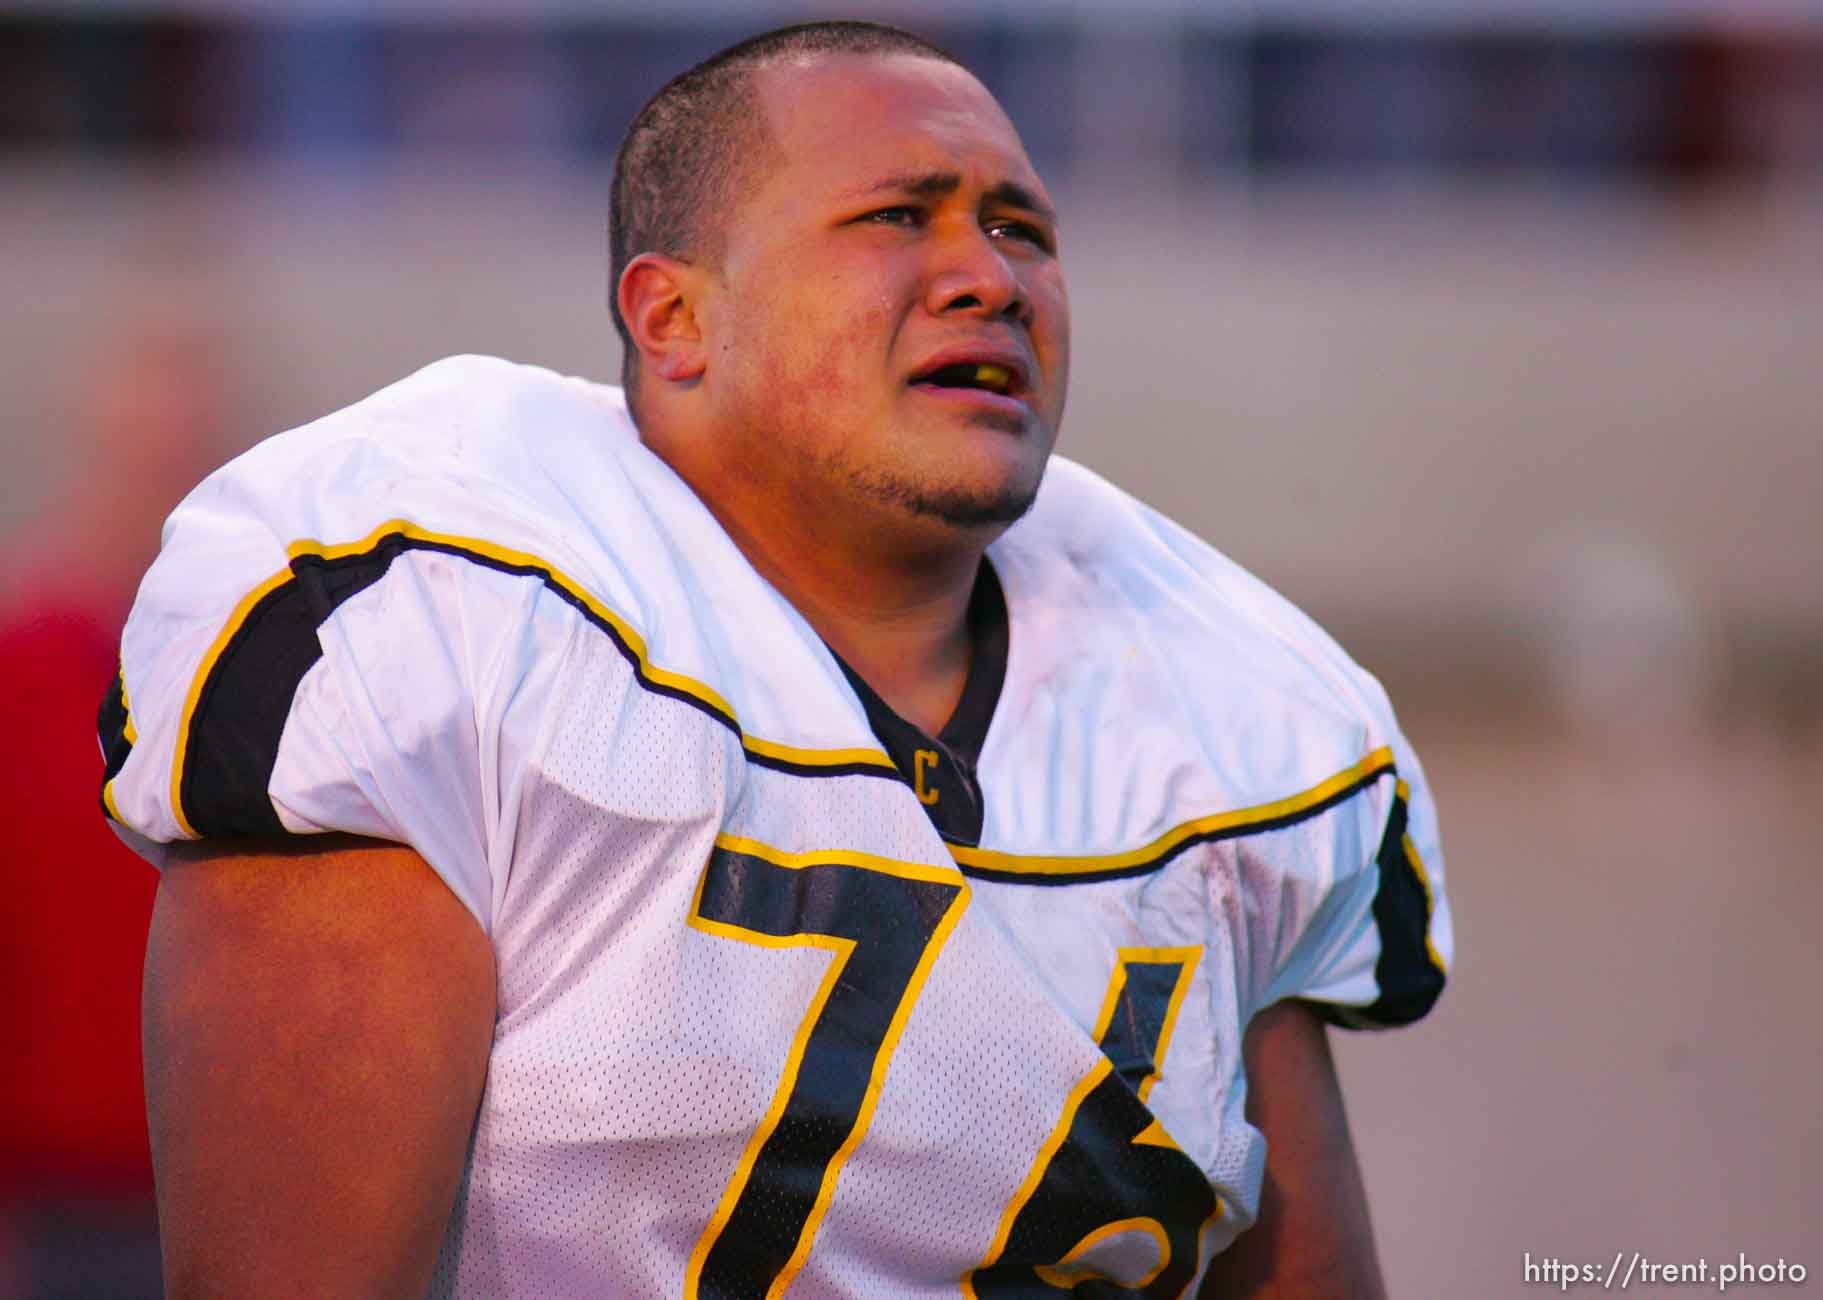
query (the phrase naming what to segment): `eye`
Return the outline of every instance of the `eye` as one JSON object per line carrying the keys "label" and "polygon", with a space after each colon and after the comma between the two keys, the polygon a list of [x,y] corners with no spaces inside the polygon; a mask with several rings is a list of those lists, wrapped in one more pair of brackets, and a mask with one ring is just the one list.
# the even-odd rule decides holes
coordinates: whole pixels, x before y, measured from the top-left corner
{"label": "eye", "polygon": [[898,205],[877,210],[866,214],[860,218],[861,222],[889,225],[901,225],[910,226],[920,224],[924,217],[923,209],[910,205]]}
{"label": "eye", "polygon": [[994,239],[1013,239],[1028,243],[1046,252],[1054,252],[1053,243],[1047,231],[1032,222],[1015,219],[1001,219],[987,223],[985,230]]}

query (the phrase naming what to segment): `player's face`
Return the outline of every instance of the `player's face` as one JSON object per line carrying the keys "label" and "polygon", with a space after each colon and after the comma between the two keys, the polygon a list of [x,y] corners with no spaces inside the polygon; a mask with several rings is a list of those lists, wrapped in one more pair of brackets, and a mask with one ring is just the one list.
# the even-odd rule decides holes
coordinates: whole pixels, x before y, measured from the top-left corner
{"label": "player's face", "polygon": [[718,422],[746,474],[766,480],[800,506],[846,510],[872,524],[886,514],[964,526],[1003,524],[1023,513],[1036,491],[1062,415],[1068,365],[1068,311],[1051,203],[1005,114],[972,75],[950,64],[915,57],[837,56],[765,70],[759,89],[779,156],[729,219],[710,321],[714,344],[708,375]]}

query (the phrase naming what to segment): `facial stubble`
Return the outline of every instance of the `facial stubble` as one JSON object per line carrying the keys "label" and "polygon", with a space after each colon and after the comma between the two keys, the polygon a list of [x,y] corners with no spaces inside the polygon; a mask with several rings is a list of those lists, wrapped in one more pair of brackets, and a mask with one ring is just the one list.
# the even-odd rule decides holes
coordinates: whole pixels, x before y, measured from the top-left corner
{"label": "facial stubble", "polygon": [[1042,468],[1029,484],[1008,479],[993,489],[983,490],[959,483],[937,484],[918,482],[888,473],[870,472],[852,465],[841,466],[848,483],[861,496],[916,517],[936,520],[961,530],[1010,525],[1030,510],[1042,480]]}

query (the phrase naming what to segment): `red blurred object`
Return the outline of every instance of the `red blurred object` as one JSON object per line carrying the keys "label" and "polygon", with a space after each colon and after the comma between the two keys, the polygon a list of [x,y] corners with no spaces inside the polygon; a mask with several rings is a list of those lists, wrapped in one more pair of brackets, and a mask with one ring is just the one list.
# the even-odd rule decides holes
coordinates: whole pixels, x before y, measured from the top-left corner
{"label": "red blurred object", "polygon": [[0,808],[9,841],[0,862],[0,1018],[9,1048],[0,1075],[0,1295],[146,1297],[159,1295],[159,1268],[140,1047],[140,988],[157,875],[109,830],[99,799],[103,765],[95,726],[99,705],[117,670],[119,634],[139,576],[155,554],[161,519],[223,449],[227,415],[226,366],[218,335],[170,306],[182,296],[173,290],[124,307],[113,326],[68,372],[67,434],[45,446],[62,463],[32,517],[8,535],[0,586],[0,734],[12,742],[0,759]]}
{"label": "red blurred object", "polygon": [[151,1194],[151,1178],[141,1077],[139,988],[156,875],[115,837],[103,820],[98,797],[103,766],[93,726],[101,692],[117,667],[117,632],[65,592],[20,598],[0,623],[0,733],[13,739],[0,788],[0,813],[11,843],[4,860],[5,938],[0,944],[0,989],[7,990],[12,1065],[0,1073],[0,1199],[13,1202],[62,1195],[141,1197]]}

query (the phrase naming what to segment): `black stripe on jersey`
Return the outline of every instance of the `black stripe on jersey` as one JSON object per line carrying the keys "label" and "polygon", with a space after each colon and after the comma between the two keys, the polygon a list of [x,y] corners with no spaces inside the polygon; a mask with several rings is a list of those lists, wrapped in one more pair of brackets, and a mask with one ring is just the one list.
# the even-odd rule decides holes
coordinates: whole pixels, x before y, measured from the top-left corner
{"label": "black stripe on jersey", "polygon": [[1158,1050],[1185,962],[1148,962],[1128,959],[1122,963],[1126,978],[1112,1015],[1099,1041],[1104,1054],[1112,1061],[1116,1073],[1138,1094],[1144,1081],[1158,1070]]}
{"label": "black stripe on jersey", "polygon": [[397,556],[410,549],[440,552],[510,575],[535,577],[607,635],[647,688],[686,702],[739,733],[738,724],[700,699],[641,675],[639,656],[616,631],[542,566],[508,561],[437,540],[392,533],[380,537],[369,550],[330,558],[305,552],[290,561],[291,576],[255,604],[223,649],[200,692],[191,721],[180,788],[183,816],[200,836],[273,835],[285,833],[267,794],[282,732],[297,686],[322,653],[316,631],[340,604],[380,579]]}
{"label": "black stripe on jersey", "polygon": [[1380,997],[1367,1007],[1322,1007],[1334,1023],[1356,1028],[1394,1027],[1414,1022],[1428,1013],[1439,997],[1447,976],[1435,958],[1428,936],[1434,901],[1419,864],[1415,861],[1408,834],[1409,807],[1403,789],[1395,799],[1377,858],[1380,880],[1372,908],[1382,948],[1374,970]]}
{"label": "black stripe on jersey", "polygon": [[316,631],[337,606],[380,579],[400,549],[401,538],[388,538],[370,552],[330,559],[305,554],[291,561],[292,577],[267,593],[250,610],[224,646],[201,689],[190,722],[179,789],[184,819],[201,836],[278,835],[286,833],[267,795],[282,733],[298,684],[323,653]]}
{"label": "black stripe on jersey", "polygon": [[[534,578],[605,635],[630,666],[640,687],[694,708],[747,741],[736,717],[716,704],[673,683],[656,678],[636,648],[576,590],[545,565],[506,559],[438,538],[395,532],[382,534],[368,549],[347,555],[298,554],[290,561],[291,576],[255,603],[232,634],[201,687],[190,722],[179,791],[181,818],[201,836],[283,834],[267,793],[283,727],[299,682],[322,653],[315,631],[341,603],[382,577],[396,556],[410,550],[438,552],[509,575]],[[896,768],[862,762],[814,763],[744,747],[747,760],[791,775],[819,777],[862,775],[904,781]]]}
{"label": "black stripe on jersey", "polygon": [[1138,861],[1123,861],[1103,869],[1089,865],[1058,871],[1003,870],[980,862],[957,860],[960,871],[969,878],[1000,883],[1037,886],[1069,886],[1117,880],[1153,873],[1193,846],[1281,829],[1312,818],[1340,804],[1395,771],[1390,763],[1374,768],[1319,799],[1291,810],[1192,834],[1169,843],[1156,854]]}
{"label": "black stripe on jersey", "polygon": [[508,561],[471,550],[456,544],[427,538],[396,537],[402,548],[434,551],[455,556],[497,571],[513,575],[535,577],[548,589],[573,608],[590,624],[605,633],[632,669],[639,684],[649,691],[687,704],[729,729],[739,738],[742,734],[738,720],[710,702],[679,687],[652,678],[644,661],[636,649],[625,640],[618,629],[597,614],[580,594],[558,578],[550,568],[537,564]]}
{"label": "black stripe on jersey", "polygon": [[[98,735],[105,762],[102,790],[120,773],[130,755],[133,747],[126,734],[129,717],[122,676],[118,671],[101,702],[97,718]],[[104,796],[103,801],[104,811],[111,815]]]}
{"label": "black stripe on jersey", "polygon": [[[402,537],[397,539],[404,548],[435,551],[456,556],[503,573],[537,578],[543,585],[579,613],[591,625],[607,635],[619,654],[627,661],[642,689],[685,703],[732,731],[744,744],[746,736],[736,717],[698,695],[653,677],[647,663],[613,623],[601,617],[580,594],[544,565],[514,562],[476,552],[453,543],[424,538]],[[752,747],[743,748],[747,761],[790,775],[816,777],[859,775],[904,781],[897,770],[878,763],[853,762],[819,763],[800,761]]]}

